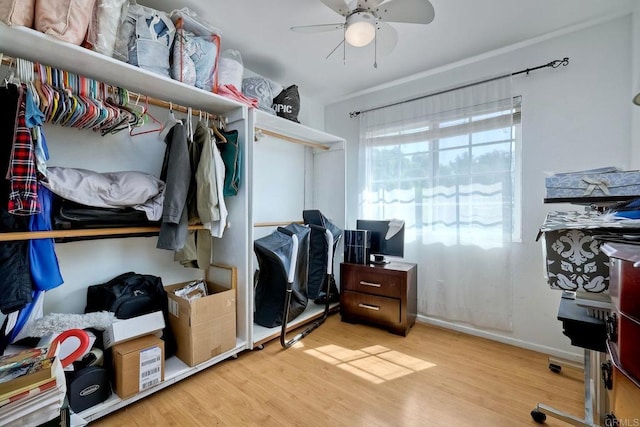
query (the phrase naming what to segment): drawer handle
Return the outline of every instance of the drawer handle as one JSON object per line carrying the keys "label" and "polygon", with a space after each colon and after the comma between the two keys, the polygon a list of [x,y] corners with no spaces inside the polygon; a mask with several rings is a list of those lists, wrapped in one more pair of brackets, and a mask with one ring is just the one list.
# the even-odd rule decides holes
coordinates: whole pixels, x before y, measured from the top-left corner
{"label": "drawer handle", "polygon": [[361,308],[364,308],[370,310],[379,311],[380,309],[380,307],[366,304],[363,304],[361,303],[357,305]]}
{"label": "drawer handle", "polygon": [[364,286],[367,286],[379,288],[381,287],[381,284],[369,282],[364,281],[360,281],[360,284]]}

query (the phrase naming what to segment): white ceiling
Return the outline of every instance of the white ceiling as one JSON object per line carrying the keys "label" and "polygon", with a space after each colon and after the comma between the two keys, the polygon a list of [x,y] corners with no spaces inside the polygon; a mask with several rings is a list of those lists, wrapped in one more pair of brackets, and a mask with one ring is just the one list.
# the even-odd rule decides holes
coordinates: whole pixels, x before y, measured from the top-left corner
{"label": "white ceiling", "polygon": [[[220,30],[222,38],[222,49],[237,49],[241,54],[246,68],[284,85],[297,84],[302,95],[310,97],[321,103],[326,104],[362,90],[471,57],[571,26],[631,11],[634,0],[430,0],[436,12],[434,21],[428,25],[408,24],[391,24],[398,32],[398,44],[390,55],[378,58],[378,68],[373,68],[374,52],[372,44],[361,49],[347,46],[345,64],[341,48],[328,59],[324,58],[342,41],[342,31],[308,34],[290,31],[291,26],[345,22],[343,18],[318,0],[183,0],[179,2],[168,0],[140,0],[139,3],[167,11],[175,9],[177,5],[188,7]],[[405,0],[386,0],[397,2]]]}

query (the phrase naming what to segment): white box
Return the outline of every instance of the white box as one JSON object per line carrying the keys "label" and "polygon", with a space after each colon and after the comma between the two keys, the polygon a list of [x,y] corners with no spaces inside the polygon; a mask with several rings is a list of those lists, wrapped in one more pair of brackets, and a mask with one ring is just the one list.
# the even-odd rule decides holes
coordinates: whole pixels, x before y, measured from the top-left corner
{"label": "white box", "polygon": [[103,333],[103,344],[105,349],[109,348],[114,344],[130,340],[144,335],[153,334],[162,330],[165,326],[164,318],[162,311],[157,311],[152,313],[127,319],[120,319],[115,322],[107,329]]}

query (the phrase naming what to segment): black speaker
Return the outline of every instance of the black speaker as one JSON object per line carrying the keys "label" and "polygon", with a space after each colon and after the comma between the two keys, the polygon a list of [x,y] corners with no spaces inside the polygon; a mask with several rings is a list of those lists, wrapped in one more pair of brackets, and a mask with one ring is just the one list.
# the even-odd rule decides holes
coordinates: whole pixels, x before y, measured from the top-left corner
{"label": "black speaker", "polygon": [[108,399],[111,394],[111,388],[107,369],[99,366],[90,366],[74,371],[65,372],[67,384],[67,394],[69,405],[74,412],[78,413],[87,409]]}
{"label": "black speaker", "polygon": [[368,264],[370,259],[371,233],[367,230],[344,230],[344,262],[356,264]]}

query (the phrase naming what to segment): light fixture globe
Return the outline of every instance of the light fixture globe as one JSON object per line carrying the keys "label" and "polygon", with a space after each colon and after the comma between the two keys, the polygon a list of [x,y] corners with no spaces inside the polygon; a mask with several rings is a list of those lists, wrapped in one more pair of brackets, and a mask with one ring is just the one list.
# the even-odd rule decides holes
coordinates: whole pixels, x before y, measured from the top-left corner
{"label": "light fixture globe", "polygon": [[347,17],[346,21],[345,40],[351,45],[355,47],[363,47],[370,43],[375,37],[376,28],[375,27],[375,19],[371,14],[364,12],[356,12]]}

